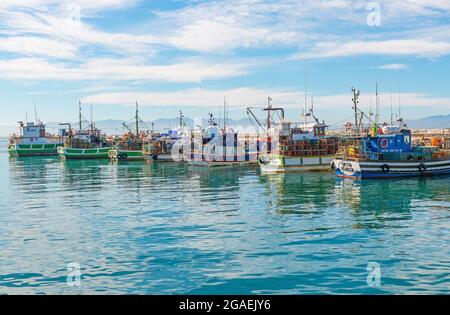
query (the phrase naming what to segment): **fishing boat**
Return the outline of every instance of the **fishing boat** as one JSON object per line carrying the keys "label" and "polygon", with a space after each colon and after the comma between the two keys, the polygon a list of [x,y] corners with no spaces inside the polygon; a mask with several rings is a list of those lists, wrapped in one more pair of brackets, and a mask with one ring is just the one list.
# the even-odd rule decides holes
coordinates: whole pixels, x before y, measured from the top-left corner
{"label": "fishing boat", "polygon": [[[278,173],[283,173],[297,171],[313,171],[328,170],[334,158],[338,148],[339,141],[338,137],[327,135],[327,125],[319,120],[314,114],[314,108],[312,103],[309,111],[303,111],[303,122],[297,123],[293,123],[285,119],[284,114],[284,109],[280,107],[273,108],[269,97],[268,106],[263,110],[267,112],[267,121],[265,131],[267,139],[267,144],[265,152],[259,157],[259,161],[261,172],[265,174]],[[273,119],[275,112],[281,118],[278,122]],[[262,123],[259,123],[262,128]]]}
{"label": "fishing boat", "polygon": [[226,167],[253,164],[257,164],[258,151],[253,146],[248,135],[243,139],[239,139],[238,132],[229,127],[220,128],[214,119],[212,114],[208,114],[210,115],[208,126],[204,129],[191,133],[191,141],[190,154],[188,160],[189,165],[203,167]]}
{"label": "fishing boat", "polygon": [[124,135],[115,143],[114,147],[109,150],[108,154],[109,158],[113,161],[142,161],[145,159],[144,154],[144,139],[146,138],[146,134],[141,132],[139,129],[139,125],[141,121],[139,117],[139,111],[138,104],[136,101],[135,127],[135,131],[129,126],[125,123],[122,124],[124,128],[128,130],[128,133]]}
{"label": "fishing boat", "polygon": [[109,152],[111,148],[111,144],[106,141],[106,137],[102,134],[100,130],[95,127],[91,119],[90,127],[86,129],[83,129],[83,119],[81,111],[81,101],[79,104],[79,131],[73,131],[70,123],[61,124],[69,127],[69,131],[64,140],[64,146],[58,148],[58,153],[61,159],[70,160],[74,159],[78,160],[91,159],[109,159]]}
{"label": "fishing boat", "polygon": [[341,147],[334,162],[336,173],[338,177],[355,179],[424,176],[450,174],[450,150],[445,150],[435,146],[413,146],[411,139],[411,131],[407,129],[402,129],[397,132],[369,135],[358,140],[356,140],[354,144]]}
{"label": "fishing boat", "polygon": [[180,110],[179,121],[179,127],[175,129],[170,129],[166,132],[155,132],[152,130],[148,138],[148,142],[144,144],[144,156],[148,161],[155,162],[182,162],[186,161],[186,148],[190,145],[189,142],[188,132],[184,122],[184,115]]}
{"label": "fishing boat", "polygon": [[29,122],[25,123],[21,121],[19,123],[19,130],[18,135],[13,135],[10,139],[10,143],[8,147],[9,155],[12,157],[37,156],[58,156],[57,148],[63,146],[62,137],[53,136],[46,133],[46,125],[39,121],[35,122]]}
{"label": "fishing boat", "polygon": [[[428,176],[450,174],[450,150],[445,147],[443,143],[437,142],[427,146],[413,144],[412,133],[403,122],[403,118],[398,118],[399,126],[388,125],[386,122],[381,127],[376,118],[375,122],[371,121],[373,125],[368,134],[359,134],[359,129],[356,130],[356,136],[345,145],[341,145],[331,166],[335,169],[337,177],[355,179],[390,178],[422,176]],[[359,91],[353,90],[353,108],[355,111],[355,122],[358,114],[364,115],[358,108],[358,103]]]}

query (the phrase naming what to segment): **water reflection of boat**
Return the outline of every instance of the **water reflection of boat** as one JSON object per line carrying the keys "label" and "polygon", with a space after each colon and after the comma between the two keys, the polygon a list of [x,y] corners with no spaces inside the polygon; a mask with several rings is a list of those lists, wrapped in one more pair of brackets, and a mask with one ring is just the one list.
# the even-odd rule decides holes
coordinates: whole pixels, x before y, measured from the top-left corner
{"label": "water reflection of boat", "polygon": [[10,168],[9,166],[11,184],[23,187],[30,187],[34,184],[40,185],[41,189],[46,189],[48,182],[48,173],[51,172],[51,168],[54,167],[55,163],[58,163],[58,159],[54,157],[47,157],[36,159],[32,157],[25,157],[21,159],[13,159],[9,162]]}
{"label": "water reflection of boat", "polygon": [[431,204],[437,205],[442,202],[446,203],[450,202],[450,186],[446,178],[437,178],[433,179],[427,178],[407,178],[394,181],[355,181],[344,179],[337,179],[336,185],[333,190],[333,193],[336,205],[341,209],[351,209],[355,220],[354,227],[359,228],[372,228],[383,227],[389,225],[396,227],[402,226],[404,221],[410,220],[414,219],[413,212],[422,208],[429,208]]}
{"label": "water reflection of boat", "polygon": [[267,190],[267,195],[272,197],[272,201],[278,212],[285,214],[290,213],[320,212],[325,210],[334,197],[331,193],[335,184],[335,179],[330,173],[313,172],[311,173],[297,173],[271,174],[267,176],[260,177],[260,181],[266,184]]}

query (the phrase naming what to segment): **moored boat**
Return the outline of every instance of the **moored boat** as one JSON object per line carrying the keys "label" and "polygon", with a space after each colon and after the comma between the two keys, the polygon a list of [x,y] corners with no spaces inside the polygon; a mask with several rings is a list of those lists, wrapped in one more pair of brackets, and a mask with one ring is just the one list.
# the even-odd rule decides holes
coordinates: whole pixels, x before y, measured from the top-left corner
{"label": "moored boat", "polygon": [[11,157],[40,156],[58,156],[57,148],[63,145],[62,141],[62,137],[53,136],[46,133],[45,123],[39,122],[36,123],[32,122],[19,122],[19,131],[18,135],[13,135],[10,139],[10,143],[8,147],[8,152]]}
{"label": "moored boat", "polygon": [[145,159],[144,152],[144,142],[147,137],[146,133],[139,131],[139,125],[141,121],[139,117],[138,103],[136,101],[135,127],[134,131],[130,126],[125,123],[122,124],[124,128],[128,129],[128,133],[120,137],[116,142],[113,148],[109,149],[108,156],[112,161],[142,161]]}
{"label": "moored boat", "polygon": [[111,148],[111,144],[107,143],[105,135],[102,134],[100,130],[95,127],[92,120],[89,129],[83,129],[82,121],[83,123],[81,112],[81,101],[79,107],[79,131],[73,131],[69,123],[60,125],[67,125],[69,129],[68,133],[64,140],[64,146],[58,148],[58,153],[61,159],[70,160],[76,159],[78,160],[91,159],[109,159],[109,152]]}
{"label": "moored boat", "polygon": [[179,123],[179,127],[176,129],[170,129],[166,132],[151,132],[147,142],[143,145],[144,156],[148,161],[155,162],[186,162],[186,149],[189,145],[188,131],[184,122],[184,116],[180,110]]}
{"label": "moored boat", "polygon": [[450,174],[450,151],[434,146],[413,146],[411,139],[411,130],[404,129],[394,133],[386,134],[369,135],[358,140],[355,140],[354,144],[341,147],[334,162],[336,173],[338,177],[355,179],[378,178],[425,176]]}
{"label": "moored boat", "polygon": [[[435,141],[428,145],[414,145],[412,133],[404,123],[401,117],[397,119],[399,126],[395,127],[391,117],[391,124],[383,123],[382,127],[378,122],[378,89],[377,93],[377,113],[375,123],[358,108],[359,91],[353,88],[353,107],[355,115],[356,136],[340,147],[332,164],[338,177],[356,179],[387,178],[442,175],[450,174],[450,152],[443,141]],[[358,117],[367,116],[372,126],[366,133],[361,133],[361,126],[357,124]]]}
{"label": "moored boat", "polygon": [[208,167],[219,167],[236,166],[252,164],[257,164],[258,148],[252,144],[248,135],[241,140],[237,131],[225,126],[221,129],[213,118],[212,114],[210,114],[209,124],[205,129],[196,131],[191,134],[190,149],[190,153],[187,157],[189,165],[193,166]]}
{"label": "moored boat", "polygon": [[[264,109],[267,113],[267,121],[266,128],[267,144],[265,152],[259,157],[259,161],[261,172],[265,174],[276,173],[328,170],[338,148],[339,139],[335,136],[326,135],[328,126],[323,122],[321,122],[314,116],[313,107],[303,113],[303,122],[297,123],[293,123],[284,119],[284,110],[281,108],[272,108],[270,97],[268,107]],[[281,113],[279,122],[272,122],[272,112],[276,112]],[[308,121],[311,117],[315,121]]]}

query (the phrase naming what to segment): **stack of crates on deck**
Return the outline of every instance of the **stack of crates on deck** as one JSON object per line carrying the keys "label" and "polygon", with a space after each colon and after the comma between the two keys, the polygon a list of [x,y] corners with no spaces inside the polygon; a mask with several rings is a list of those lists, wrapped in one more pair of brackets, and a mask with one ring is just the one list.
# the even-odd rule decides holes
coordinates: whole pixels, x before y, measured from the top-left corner
{"label": "stack of crates on deck", "polygon": [[281,155],[292,157],[318,156],[334,155],[337,151],[338,147],[338,138],[325,138],[323,139],[316,139],[296,141],[290,140],[286,140],[281,143]]}

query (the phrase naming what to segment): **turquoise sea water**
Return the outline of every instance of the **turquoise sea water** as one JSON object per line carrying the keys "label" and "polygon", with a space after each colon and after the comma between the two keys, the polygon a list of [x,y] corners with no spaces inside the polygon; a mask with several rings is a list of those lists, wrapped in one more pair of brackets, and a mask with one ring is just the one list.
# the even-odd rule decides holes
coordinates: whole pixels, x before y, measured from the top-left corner
{"label": "turquoise sea water", "polygon": [[[447,294],[450,288],[450,177],[432,179],[380,180],[357,182],[336,179],[332,172],[261,176],[257,168],[248,167],[207,170],[190,168],[184,165],[132,163],[116,165],[101,161],[75,161],[61,162],[56,158],[35,158],[9,159],[4,148],[0,154],[0,294],[289,294]],[[377,262],[381,269],[381,286],[372,288],[367,284],[368,262]],[[81,286],[68,286],[66,265],[76,261],[81,267]]]}

